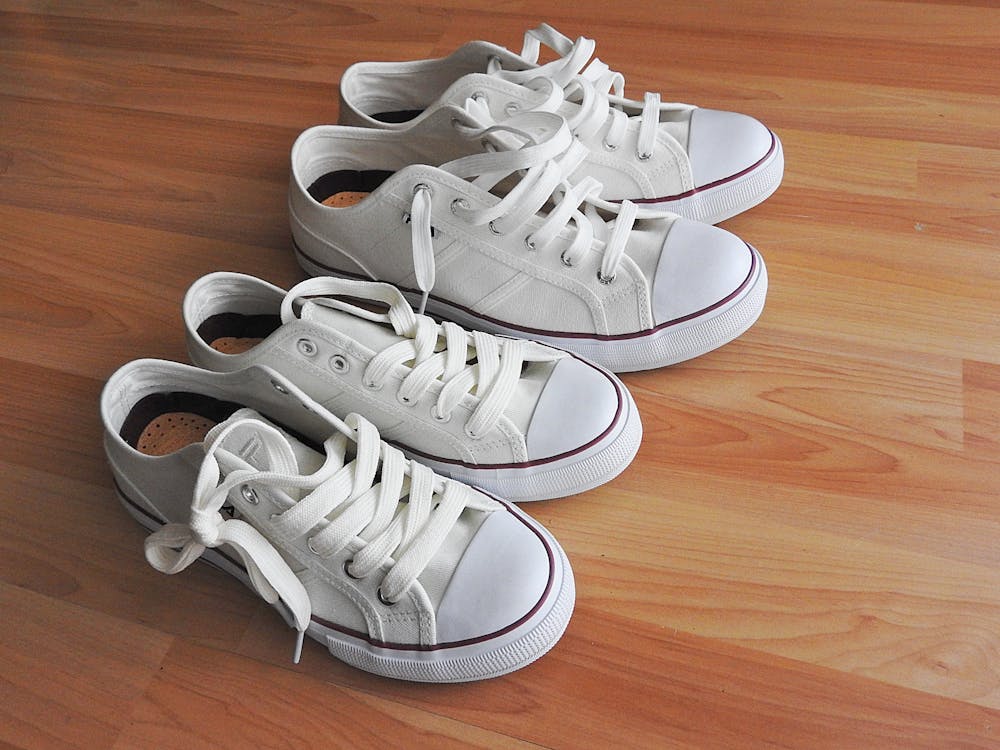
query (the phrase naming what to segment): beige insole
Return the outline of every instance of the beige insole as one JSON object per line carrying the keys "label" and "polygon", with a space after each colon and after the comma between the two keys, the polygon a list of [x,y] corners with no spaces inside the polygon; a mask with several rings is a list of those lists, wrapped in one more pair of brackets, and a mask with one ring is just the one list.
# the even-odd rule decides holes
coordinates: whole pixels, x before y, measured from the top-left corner
{"label": "beige insole", "polygon": [[246,337],[221,337],[211,341],[210,346],[215,350],[225,354],[241,354],[251,349],[262,341],[262,338]]}
{"label": "beige insole", "polygon": [[185,412],[171,412],[160,415],[148,424],[139,437],[137,444],[138,450],[145,454],[153,456],[161,456],[169,454],[190,444],[202,442],[209,431],[216,423],[209,419],[193,413]]}
{"label": "beige insole", "polygon": [[370,194],[369,192],[357,191],[343,191],[334,194],[322,201],[322,204],[333,207],[349,207],[357,204]]}

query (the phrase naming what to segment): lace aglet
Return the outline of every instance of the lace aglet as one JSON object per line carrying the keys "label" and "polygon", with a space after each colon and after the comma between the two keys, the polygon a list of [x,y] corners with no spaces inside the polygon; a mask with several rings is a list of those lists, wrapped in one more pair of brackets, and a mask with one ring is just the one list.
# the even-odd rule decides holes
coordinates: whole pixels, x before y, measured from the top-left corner
{"label": "lace aglet", "polygon": [[419,315],[424,315],[427,301],[429,296],[429,292],[423,291],[421,299],[417,313]]}
{"label": "lace aglet", "polygon": [[297,665],[300,661],[304,638],[305,630],[298,630],[293,655],[293,663]]}

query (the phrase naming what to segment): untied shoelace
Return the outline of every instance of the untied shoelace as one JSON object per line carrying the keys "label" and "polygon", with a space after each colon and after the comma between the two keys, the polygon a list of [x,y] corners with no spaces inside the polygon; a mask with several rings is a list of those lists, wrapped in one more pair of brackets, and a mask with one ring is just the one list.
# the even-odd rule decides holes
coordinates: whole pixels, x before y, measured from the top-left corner
{"label": "untied shoelace", "polygon": [[[571,130],[583,139],[593,136],[611,119],[603,140],[607,150],[615,150],[620,145],[628,124],[628,116],[621,108],[625,106],[638,107],[639,103],[624,99],[625,76],[612,70],[598,58],[592,57],[597,44],[591,39],[580,37],[574,42],[546,23],[526,32],[520,56],[531,64],[537,63],[542,43],[562,57],[548,63],[523,71],[503,70],[499,58],[491,57],[487,72],[547,93],[546,97],[532,109],[554,112],[568,99],[579,105],[579,111],[568,120]],[[652,155],[662,111],[670,109],[681,110],[693,109],[692,105],[680,103],[663,103],[658,93],[646,92],[641,106],[637,148],[638,158],[645,160]]]}
{"label": "untied shoelace", "polygon": [[[429,391],[435,382],[443,382],[432,410],[434,420],[449,422],[455,409],[468,394],[475,393],[477,403],[464,427],[466,434],[475,439],[489,432],[497,423],[515,393],[524,363],[538,360],[529,343],[520,339],[502,338],[478,331],[468,332],[453,322],[439,323],[427,316],[415,313],[401,292],[391,285],[373,282],[346,281],[332,277],[318,277],[304,281],[292,288],[284,298],[281,308],[282,323],[296,319],[297,311],[305,302],[340,310],[375,322],[390,324],[401,340],[376,353],[368,363],[362,380],[369,388],[380,389],[401,364],[409,362],[410,370],[402,380],[397,396],[404,404],[415,404]],[[389,306],[387,313],[372,312],[338,299],[336,295],[360,297]],[[468,364],[473,356],[476,363]]]}
{"label": "untied shoelace", "polygon": [[[282,602],[291,614],[298,635],[292,660],[299,662],[303,637],[311,618],[311,602],[303,584],[266,536],[247,521],[226,517],[220,512],[233,492],[240,492],[249,502],[260,502],[258,494],[269,491],[303,493],[296,502],[291,495],[285,496],[289,507],[270,516],[268,536],[288,542],[306,536],[308,549],[321,558],[333,556],[360,538],[363,544],[344,568],[350,576],[363,579],[386,565],[390,566],[378,589],[378,596],[387,606],[400,599],[432,559],[465,507],[487,509],[490,501],[461,484],[439,478],[427,467],[409,462],[400,451],[381,441],[377,429],[358,414],[349,415],[338,431],[324,442],[326,457],[323,466],[312,475],[301,475],[289,441],[276,427],[252,417],[235,419],[212,437],[197,476],[188,524],[168,523],[145,540],[145,555],[151,566],[170,575],[184,570],[208,548],[225,546],[239,557],[255,590],[268,603]],[[224,447],[228,437],[241,430],[252,432],[269,456],[270,470],[255,470]],[[356,458],[345,465],[347,445],[356,440]],[[333,511],[340,511],[333,520],[326,520]]]}

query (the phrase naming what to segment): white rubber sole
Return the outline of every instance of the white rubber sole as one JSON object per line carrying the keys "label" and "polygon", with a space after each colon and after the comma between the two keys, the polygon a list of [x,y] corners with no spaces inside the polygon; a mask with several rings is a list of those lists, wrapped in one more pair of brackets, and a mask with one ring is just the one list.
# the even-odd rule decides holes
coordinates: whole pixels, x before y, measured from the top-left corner
{"label": "white rubber sole", "polygon": [[[723,304],[685,320],[664,324],[650,330],[622,336],[568,335],[515,328],[491,318],[482,317],[470,310],[433,297],[428,300],[426,309],[429,315],[454,321],[466,328],[514,337],[534,339],[575,353],[615,373],[644,370],[668,366],[705,354],[740,336],[758,319],[764,308],[768,283],[767,271],[762,258],[754,248],[750,248],[754,258],[753,269],[741,289]],[[333,275],[355,278],[336,269],[322,265],[302,252],[296,243],[295,252],[298,262],[307,273],[314,276]],[[400,289],[412,304],[418,305],[420,296],[416,290]]]}
{"label": "white rubber sole", "polygon": [[410,456],[439,473],[480,488],[489,493],[513,502],[526,502],[559,498],[584,492],[609,482],[625,470],[637,454],[642,439],[642,426],[639,412],[628,390],[621,385],[622,411],[615,429],[594,445],[570,456],[524,466],[479,468],[436,460],[423,454]]}
{"label": "white rubber sole", "polygon": [[[547,530],[534,523],[516,507],[507,504],[509,511],[528,521],[531,528],[543,538],[552,553],[553,574],[551,588],[536,610],[512,628],[472,642],[420,649],[374,644],[362,638],[325,625],[313,618],[305,634],[324,645],[334,657],[354,667],[382,676],[416,682],[449,683],[475,681],[497,677],[521,669],[541,657],[555,645],[568,626],[575,604],[575,582],[569,562],[563,550]],[[206,548],[200,559],[231,575],[253,590],[253,586],[244,568],[219,550]],[[116,490],[116,496],[129,515],[150,532],[156,532],[164,524],[144,512]],[[293,628],[293,619],[280,600],[273,605],[289,626]]]}
{"label": "white rubber sole", "polygon": [[706,223],[715,224],[739,214],[761,203],[773,194],[781,183],[784,167],[783,149],[780,140],[772,133],[774,139],[772,148],[766,156],[746,172],[684,195],[660,200],[639,200],[639,204],[676,213],[684,217]]}

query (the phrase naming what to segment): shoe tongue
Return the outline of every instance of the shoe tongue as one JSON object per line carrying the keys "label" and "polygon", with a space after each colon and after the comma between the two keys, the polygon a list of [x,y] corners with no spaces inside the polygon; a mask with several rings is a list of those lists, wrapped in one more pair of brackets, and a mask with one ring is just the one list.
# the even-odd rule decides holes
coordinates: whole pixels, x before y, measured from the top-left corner
{"label": "shoe tongue", "polygon": [[[301,310],[301,319],[317,323],[336,331],[342,335],[353,340],[359,345],[376,353],[407,338],[398,334],[389,326],[350,313],[344,310],[306,302]],[[504,412],[522,431],[526,429],[542,389],[553,366],[546,362],[536,362],[530,364],[517,383],[514,396],[510,400]]]}
{"label": "shoe tongue", "polygon": [[[227,461],[225,455],[230,454],[258,471],[272,471],[287,474],[298,474],[306,451],[313,452],[251,408],[241,408],[224,421],[218,424],[207,433],[204,443],[207,449],[214,446],[222,433],[229,430],[222,438],[221,448],[225,453],[220,455],[227,472],[242,466],[224,464],[235,464],[231,459]],[[266,429],[268,426],[280,430],[283,439],[278,439]]]}
{"label": "shoe tongue", "polygon": [[330,328],[351,339],[376,353],[406,338],[395,333],[391,326],[361,317],[346,311],[312,303],[307,301],[303,306],[301,313],[301,320],[314,322]]}

